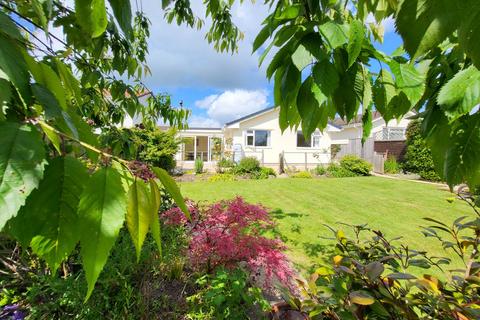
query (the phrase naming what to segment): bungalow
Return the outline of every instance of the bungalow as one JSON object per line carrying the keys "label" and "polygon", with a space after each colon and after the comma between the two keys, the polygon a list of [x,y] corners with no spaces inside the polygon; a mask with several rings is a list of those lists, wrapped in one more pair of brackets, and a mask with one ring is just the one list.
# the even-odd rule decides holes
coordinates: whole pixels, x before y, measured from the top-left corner
{"label": "bungalow", "polygon": [[[237,162],[242,158],[248,156],[258,158],[262,165],[278,169],[281,162],[286,166],[305,169],[327,164],[340,154],[354,153],[363,156],[366,148],[361,144],[362,128],[360,118],[347,124],[338,119],[328,124],[323,133],[318,130],[309,137],[305,137],[301,130],[288,129],[282,133],[279,126],[279,108],[271,107],[227,123],[221,128],[191,128],[178,132],[183,141],[180,150],[176,156],[177,165],[181,169],[192,169],[196,158],[203,159],[206,170],[214,170],[217,161],[224,157],[232,159]],[[370,141],[373,149],[376,141],[391,142],[405,141],[405,130],[409,122],[408,118],[399,121],[393,120],[386,123],[378,113],[374,113],[373,124]]]}

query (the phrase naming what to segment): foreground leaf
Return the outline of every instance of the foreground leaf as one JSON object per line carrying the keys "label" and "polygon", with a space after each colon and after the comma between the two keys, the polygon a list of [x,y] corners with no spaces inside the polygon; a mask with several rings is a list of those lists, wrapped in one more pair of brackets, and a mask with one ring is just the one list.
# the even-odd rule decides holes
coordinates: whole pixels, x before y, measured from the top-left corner
{"label": "foreground leaf", "polygon": [[177,185],[173,179],[170,176],[167,171],[161,168],[154,167],[152,170],[158,178],[166,190],[172,197],[177,205],[184,213],[190,220],[191,218],[190,213],[188,209]]}
{"label": "foreground leaf", "polygon": [[349,294],[349,295],[351,302],[361,305],[370,305],[374,303],[375,303],[375,299],[368,293],[364,291],[354,291]]}
{"label": "foreground leaf", "polygon": [[24,204],[27,197],[38,185],[43,176],[43,172],[45,163],[45,152],[43,142],[39,134],[32,125],[7,122],[1,122],[0,125],[0,224],[0,231],[9,219],[16,215],[20,207]]}
{"label": "foreground leaf", "polygon": [[78,214],[79,218],[79,231],[81,235],[81,252],[88,288],[86,299],[91,295],[98,277],[108,258],[110,251],[113,246],[125,219],[126,207],[126,195],[122,186],[121,175],[115,168],[102,168],[92,175],[80,199]]}
{"label": "foreground leaf", "polygon": [[137,256],[137,261],[139,260],[142,246],[149,229],[152,213],[153,206],[151,204],[149,195],[146,183],[140,179],[136,179],[131,185],[128,194],[128,199],[126,221],[128,229],[136,250]]}
{"label": "foreground leaf", "polygon": [[150,229],[152,234],[152,236],[157,245],[160,255],[162,255],[162,251],[161,232],[160,225],[159,216],[158,212],[161,204],[161,197],[158,186],[156,182],[150,179],[150,193],[151,191],[150,198],[151,196],[152,213],[150,225]]}
{"label": "foreground leaf", "polygon": [[33,252],[45,259],[54,274],[60,264],[74,248],[79,239],[77,213],[79,197],[88,178],[87,171],[80,161],[72,157],[60,157],[52,160],[45,170],[45,177],[41,182],[38,189],[34,190],[11,224],[11,233],[25,246],[31,245]]}

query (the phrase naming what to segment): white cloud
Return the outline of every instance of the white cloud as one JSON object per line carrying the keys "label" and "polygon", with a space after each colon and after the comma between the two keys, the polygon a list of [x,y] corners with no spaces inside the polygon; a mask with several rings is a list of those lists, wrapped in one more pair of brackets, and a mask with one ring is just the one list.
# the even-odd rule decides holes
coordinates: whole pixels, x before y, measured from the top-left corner
{"label": "white cloud", "polygon": [[218,95],[211,95],[195,102],[195,106],[200,108],[207,109],[207,114],[212,121],[223,124],[224,123],[260,110],[268,106],[268,100],[267,102],[268,92],[265,90],[250,90],[236,89],[234,90],[228,90]]}
{"label": "white cloud", "polygon": [[219,128],[223,125],[218,122],[217,121],[207,117],[198,116],[196,115],[192,115],[189,119],[188,124],[189,122],[189,127],[194,128],[196,127],[201,128]]}
{"label": "white cloud", "polygon": [[[161,9],[161,3],[157,0],[143,0],[143,8],[152,23],[150,31],[148,63],[152,71],[152,76],[146,79],[146,83],[155,90],[184,87],[217,88],[215,89],[226,90],[237,88],[255,89],[266,85],[266,81],[264,69],[258,69],[258,54],[251,54],[252,43],[261,27],[261,23],[268,13],[268,7],[260,3],[254,5],[249,2],[244,2],[241,6],[235,5],[232,10],[232,17],[234,21],[245,34],[245,39],[239,43],[238,53],[219,53],[215,51],[212,44],[208,44],[204,37],[209,27],[208,23],[202,30],[191,29],[185,26],[178,26],[174,23],[169,25],[163,17],[164,13]],[[192,6],[196,16],[204,17],[204,8],[200,1],[193,1]]]}

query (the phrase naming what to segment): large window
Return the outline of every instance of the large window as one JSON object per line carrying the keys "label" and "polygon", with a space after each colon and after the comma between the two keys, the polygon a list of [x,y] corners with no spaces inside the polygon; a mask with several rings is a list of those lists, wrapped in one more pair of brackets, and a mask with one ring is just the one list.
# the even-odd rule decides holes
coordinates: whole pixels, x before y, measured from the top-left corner
{"label": "large window", "polygon": [[270,145],[270,131],[264,130],[250,130],[246,131],[246,146],[262,147],[266,147]]}
{"label": "large window", "polygon": [[314,132],[308,140],[303,134],[302,131],[298,131],[297,134],[297,147],[302,148],[319,148],[320,146],[320,140],[321,136],[319,132]]}

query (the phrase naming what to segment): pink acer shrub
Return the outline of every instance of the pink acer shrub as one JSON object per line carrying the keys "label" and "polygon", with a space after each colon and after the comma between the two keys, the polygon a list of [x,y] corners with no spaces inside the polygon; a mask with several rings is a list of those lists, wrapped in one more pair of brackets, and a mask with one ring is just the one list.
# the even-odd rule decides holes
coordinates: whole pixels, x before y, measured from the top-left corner
{"label": "pink acer shrub", "polygon": [[286,255],[283,253],[286,248],[282,241],[265,237],[263,234],[274,227],[274,224],[265,208],[260,205],[247,204],[240,196],[232,200],[219,202],[201,209],[190,204],[191,213],[194,217],[190,223],[178,208],[173,208],[163,213],[162,218],[165,224],[187,226],[191,233],[188,254],[193,269],[206,271],[210,273],[218,267],[224,267],[231,268],[239,266],[246,267],[255,281],[266,289],[272,289],[276,281],[285,286],[291,287],[295,274]]}

